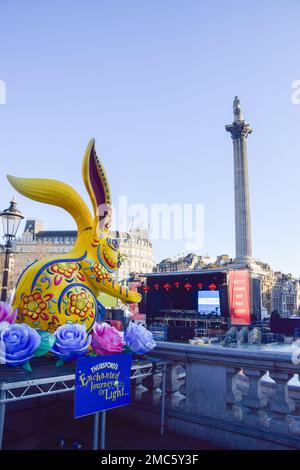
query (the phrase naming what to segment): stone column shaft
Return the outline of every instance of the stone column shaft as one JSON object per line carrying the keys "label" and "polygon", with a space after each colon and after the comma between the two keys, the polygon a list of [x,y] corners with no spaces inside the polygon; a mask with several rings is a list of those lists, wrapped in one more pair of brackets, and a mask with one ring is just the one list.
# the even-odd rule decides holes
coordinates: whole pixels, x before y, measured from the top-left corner
{"label": "stone column shaft", "polygon": [[236,258],[252,258],[252,252],[251,228],[250,211],[249,190],[248,173],[247,149],[245,137],[241,137],[233,140],[234,154],[234,183],[235,205],[235,231],[236,253]]}

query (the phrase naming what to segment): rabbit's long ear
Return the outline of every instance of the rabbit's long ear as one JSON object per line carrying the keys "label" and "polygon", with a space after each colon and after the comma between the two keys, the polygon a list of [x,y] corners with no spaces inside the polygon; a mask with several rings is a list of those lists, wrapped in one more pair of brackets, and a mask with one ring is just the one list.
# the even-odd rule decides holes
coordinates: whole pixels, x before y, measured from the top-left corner
{"label": "rabbit's long ear", "polygon": [[91,199],[94,211],[94,226],[99,228],[100,231],[105,230],[109,230],[111,222],[111,198],[110,191],[106,175],[103,167],[95,151],[95,143],[94,139],[91,139],[88,145],[84,156],[82,170],[84,183]]}
{"label": "rabbit's long ear", "polygon": [[66,184],[56,180],[48,179],[43,179],[21,178],[8,175],[7,178],[14,188],[23,195],[31,199],[48,204],[58,206],[64,209],[71,214],[77,223],[78,233],[93,225],[93,221],[88,207],[80,196],[73,188]]}

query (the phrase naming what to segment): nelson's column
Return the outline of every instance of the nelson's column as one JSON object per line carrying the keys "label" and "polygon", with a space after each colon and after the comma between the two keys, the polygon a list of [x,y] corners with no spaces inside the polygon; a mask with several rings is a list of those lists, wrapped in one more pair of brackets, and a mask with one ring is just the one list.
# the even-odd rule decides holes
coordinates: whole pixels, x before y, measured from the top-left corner
{"label": "nelson's column", "polygon": [[232,124],[225,126],[226,131],[230,133],[233,141],[234,157],[234,183],[235,205],[235,233],[236,255],[235,262],[242,264],[247,263],[252,260],[251,224],[250,219],[249,187],[248,176],[247,145],[247,137],[252,131],[250,125],[246,123],[240,106],[240,101],[236,95],[233,104],[234,119]]}

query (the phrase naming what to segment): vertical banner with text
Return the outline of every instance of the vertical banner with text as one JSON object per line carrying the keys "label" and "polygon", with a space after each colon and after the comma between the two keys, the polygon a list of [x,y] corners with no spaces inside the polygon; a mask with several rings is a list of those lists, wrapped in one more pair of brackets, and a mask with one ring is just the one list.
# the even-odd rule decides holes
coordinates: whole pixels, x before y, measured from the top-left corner
{"label": "vertical banner with text", "polygon": [[[140,307],[139,303],[133,303],[129,304],[130,313],[131,313],[130,319],[133,320],[145,320],[145,315],[141,314],[140,311]],[[138,287],[140,286],[140,282],[130,282],[129,284],[128,282],[129,289],[134,292],[138,292]]]}
{"label": "vertical banner with text", "polygon": [[250,308],[250,276],[248,270],[235,270],[229,272],[230,305],[230,319],[232,325],[248,325],[251,323]]}

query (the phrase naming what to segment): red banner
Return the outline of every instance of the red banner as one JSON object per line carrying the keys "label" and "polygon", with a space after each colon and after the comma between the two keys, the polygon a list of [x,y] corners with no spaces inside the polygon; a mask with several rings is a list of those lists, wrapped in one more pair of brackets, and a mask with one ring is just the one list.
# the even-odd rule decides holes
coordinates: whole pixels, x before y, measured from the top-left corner
{"label": "red banner", "polygon": [[[145,315],[140,313],[139,308],[139,303],[132,303],[128,305],[131,313],[130,320],[145,320]],[[137,282],[133,281],[135,282],[130,282],[129,281],[128,286],[132,291],[137,292],[138,288],[139,286],[140,288],[140,282]]]}
{"label": "red banner", "polygon": [[232,325],[248,325],[251,323],[250,312],[250,278],[248,270],[235,270],[229,272],[230,301],[230,316]]}

